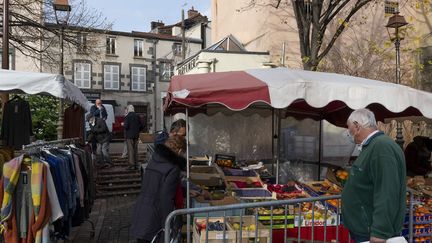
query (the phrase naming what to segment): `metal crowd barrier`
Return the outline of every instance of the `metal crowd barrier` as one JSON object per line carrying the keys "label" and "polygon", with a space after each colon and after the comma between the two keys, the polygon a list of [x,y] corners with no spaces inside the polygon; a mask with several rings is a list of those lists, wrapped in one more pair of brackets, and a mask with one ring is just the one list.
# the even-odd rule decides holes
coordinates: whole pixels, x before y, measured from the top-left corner
{"label": "metal crowd barrier", "polygon": [[[287,230],[288,226],[287,217],[289,214],[289,208],[298,208],[298,212],[295,212],[294,218],[302,219],[302,205],[305,203],[312,203],[312,222],[310,226],[310,240],[307,242],[314,242],[315,227],[315,204],[319,202],[325,206],[325,214],[323,220],[324,234],[323,238],[325,243],[327,238],[327,222],[329,207],[327,200],[332,200],[337,199],[339,203],[336,209],[336,223],[335,227],[336,233],[335,240],[339,243],[340,207],[340,195],[326,196],[306,198],[285,200],[269,201],[218,206],[184,209],[176,210],[170,213],[165,221],[164,238],[164,243],[175,242],[179,232],[173,232],[172,226],[173,220],[177,217],[185,216],[189,217],[199,213],[205,214],[205,222],[209,222],[210,212],[223,212],[223,226],[222,234],[217,238],[225,243],[229,241],[227,234],[227,211],[236,210],[240,210],[240,226],[238,230],[239,238],[236,238],[236,242],[242,243],[243,239],[242,230],[243,232],[243,218],[248,215],[243,215],[242,209],[253,209],[255,220],[255,234],[247,237],[251,239],[254,238],[254,242],[257,243],[260,237],[258,233],[260,229],[258,227],[258,208],[270,207],[269,243],[273,242],[273,208],[282,206],[284,209],[284,227],[281,228],[284,230],[283,238],[285,243],[287,242]],[[409,196],[408,213],[409,217],[408,226],[409,233],[408,238],[408,242],[413,242],[413,232],[414,198],[412,189],[407,189]],[[304,227],[300,222],[297,225],[297,242],[304,241],[301,234],[301,228]],[[207,223],[205,231],[205,237],[204,241],[200,240],[197,242],[213,242],[208,239],[209,233],[209,228]],[[187,242],[190,243],[191,241],[192,226],[187,225]],[[348,242],[352,241],[348,235]]]}

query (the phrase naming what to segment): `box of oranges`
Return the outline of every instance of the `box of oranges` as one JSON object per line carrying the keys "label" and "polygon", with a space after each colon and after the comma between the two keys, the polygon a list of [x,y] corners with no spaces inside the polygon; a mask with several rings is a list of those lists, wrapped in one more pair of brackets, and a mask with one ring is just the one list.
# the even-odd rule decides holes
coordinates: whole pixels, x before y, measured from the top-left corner
{"label": "box of oranges", "polygon": [[328,168],[327,173],[327,178],[330,182],[334,183],[339,186],[343,187],[347,180],[349,176],[349,172],[339,167],[337,168]]}

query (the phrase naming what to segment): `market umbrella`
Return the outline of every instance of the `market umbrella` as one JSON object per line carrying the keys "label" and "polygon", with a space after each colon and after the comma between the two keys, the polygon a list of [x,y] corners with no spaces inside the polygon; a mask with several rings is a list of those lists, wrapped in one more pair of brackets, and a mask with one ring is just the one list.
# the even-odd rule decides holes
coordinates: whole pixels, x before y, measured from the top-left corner
{"label": "market umbrella", "polygon": [[355,109],[367,107],[375,113],[377,120],[382,121],[386,118],[405,116],[423,116],[432,118],[432,94],[401,85],[368,79],[332,73],[316,72],[284,68],[256,69],[240,71],[173,76],[165,103],[165,108],[168,112],[173,111],[181,107],[190,107],[193,115],[194,108],[203,107],[211,105],[221,105],[233,111],[243,110],[253,105],[265,104],[269,107],[279,109],[285,109],[287,115],[299,118],[312,118],[318,120],[324,119],[337,126],[345,126],[346,120],[351,112]]}

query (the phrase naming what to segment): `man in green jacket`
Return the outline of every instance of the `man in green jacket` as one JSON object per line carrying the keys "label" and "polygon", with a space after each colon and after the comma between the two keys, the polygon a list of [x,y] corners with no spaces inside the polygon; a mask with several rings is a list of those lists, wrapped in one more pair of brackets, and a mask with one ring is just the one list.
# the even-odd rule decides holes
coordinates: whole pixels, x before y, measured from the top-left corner
{"label": "man in green jacket", "polygon": [[348,180],[342,192],[342,216],[344,226],[349,229],[351,237],[355,242],[369,241],[372,243],[381,243],[392,237],[399,236],[401,232],[406,211],[406,184],[405,180],[406,174],[404,155],[402,149],[390,138],[378,130],[374,114],[369,109],[361,109],[353,111],[347,121],[348,131],[347,136],[358,145],[361,151],[358,157],[353,164],[350,173]]}

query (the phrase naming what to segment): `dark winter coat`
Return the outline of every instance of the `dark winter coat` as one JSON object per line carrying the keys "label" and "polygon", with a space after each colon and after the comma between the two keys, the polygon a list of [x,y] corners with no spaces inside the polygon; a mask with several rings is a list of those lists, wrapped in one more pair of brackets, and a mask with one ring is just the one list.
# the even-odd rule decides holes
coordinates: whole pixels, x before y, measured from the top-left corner
{"label": "dark winter coat", "polygon": [[94,125],[90,124],[90,133],[87,139],[87,141],[92,141],[93,138],[95,138],[97,143],[102,143],[109,142],[111,137],[110,134],[110,132],[106,124],[105,120],[101,119],[102,118],[95,117],[95,123]]}
{"label": "dark winter coat", "polygon": [[96,117],[101,118],[105,120],[106,120],[108,115],[106,109],[102,104],[101,109],[99,109],[96,105],[92,105],[90,109],[90,113],[91,113]]}
{"label": "dark winter coat", "polygon": [[143,176],[141,191],[138,197],[132,216],[132,223],[130,231],[133,238],[151,241],[160,229],[164,228],[166,217],[175,209],[174,204],[176,189],[180,182],[180,167],[177,165],[185,163],[185,158],[179,156],[164,145],[157,145]]}
{"label": "dark winter coat", "polygon": [[140,120],[140,117],[134,112],[129,112],[126,116],[124,120],[125,138],[128,139],[136,139],[139,137],[139,133],[143,128],[143,126]]}

